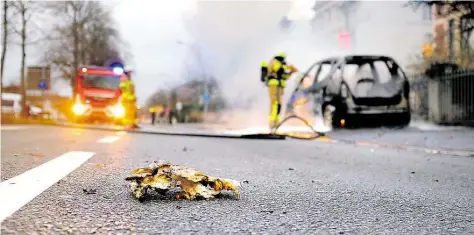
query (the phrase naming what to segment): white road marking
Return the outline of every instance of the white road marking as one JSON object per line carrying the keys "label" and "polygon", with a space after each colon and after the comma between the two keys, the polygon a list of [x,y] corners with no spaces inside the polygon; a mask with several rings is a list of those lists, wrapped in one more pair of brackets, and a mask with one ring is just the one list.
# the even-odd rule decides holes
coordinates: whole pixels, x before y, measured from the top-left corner
{"label": "white road marking", "polygon": [[71,151],[73,152],[68,152],[58,157],[20,175],[0,183],[0,222],[10,216],[47,189],[79,167],[94,155],[96,153],[90,152],[81,152]]}
{"label": "white road marking", "polygon": [[1,127],[0,125],[0,129],[1,131],[10,130],[20,130],[27,129],[27,127],[26,126],[22,126],[6,125],[2,125]]}
{"label": "white road marking", "polygon": [[97,143],[112,143],[120,139],[120,136],[109,136],[98,140]]}

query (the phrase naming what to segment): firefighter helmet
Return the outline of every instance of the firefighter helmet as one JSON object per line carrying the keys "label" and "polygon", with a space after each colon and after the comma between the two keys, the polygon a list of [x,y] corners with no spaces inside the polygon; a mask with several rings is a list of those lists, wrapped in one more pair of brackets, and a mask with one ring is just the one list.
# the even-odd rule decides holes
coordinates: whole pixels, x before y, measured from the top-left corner
{"label": "firefighter helmet", "polygon": [[281,52],[277,53],[276,57],[277,55],[277,57],[281,57],[285,59],[286,57],[286,53],[284,52]]}

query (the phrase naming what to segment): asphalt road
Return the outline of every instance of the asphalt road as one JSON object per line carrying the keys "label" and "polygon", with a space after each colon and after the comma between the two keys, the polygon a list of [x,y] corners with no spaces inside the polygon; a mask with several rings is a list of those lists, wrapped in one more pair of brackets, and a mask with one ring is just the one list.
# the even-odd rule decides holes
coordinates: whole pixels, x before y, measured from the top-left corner
{"label": "asphalt road", "polygon": [[336,130],[330,134],[331,138],[336,139],[358,141],[363,141],[388,144],[397,145],[405,145],[432,148],[452,149],[461,150],[474,151],[474,129],[465,127],[449,127],[437,126],[432,124],[420,122],[412,122],[410,126],[402,129],[398,128],[371,128],[355,129],[351,130],[347,129]]}
{"label": "asphalt road", "polygon": [[[436,154],[400,149],[367,147],[350,144],[299,140],[254,140],[183,137],[55,127],[21,126],[2,128],[0,202],[0,214],[8,216],[1,224],[1,234],[52,233],[104,233],[143,234],[178,233],[223,234],[230,233],[309,234],[474,234],[474,158]],[[226,198],[209,201],[155,200],[139,203],[131,195],[124,179],[133,168],[147,165],[154,160],[166,160],[178,164],[188,164],[211,175],[244,181],[240,200]],[[4,213],[8,207],[12,214]]]}

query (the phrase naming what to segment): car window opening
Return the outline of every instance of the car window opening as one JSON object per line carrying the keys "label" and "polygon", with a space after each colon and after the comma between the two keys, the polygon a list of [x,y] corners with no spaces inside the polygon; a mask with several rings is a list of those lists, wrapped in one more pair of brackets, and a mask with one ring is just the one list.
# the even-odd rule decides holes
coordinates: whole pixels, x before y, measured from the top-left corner
{"label": "car window opening", "polygon": [[316,81],[319,83],[320,82],[327,78],[331,71],[331,69],[333,65],[330,63],[322,63],[321,66],[321,68],[318,74],[317,75]]}
{"label": "car window opening", "polygon": [[403,73],[399,67],[391,60],[377,59],[360,59],[348,61],[343,70],[343,75],[346,80],[356,82],[356,83],[362,80],[369,82],[368,80],[373,80],[373,83],[384,84],[391,82],[394,79],[402,78],[404,77]]}

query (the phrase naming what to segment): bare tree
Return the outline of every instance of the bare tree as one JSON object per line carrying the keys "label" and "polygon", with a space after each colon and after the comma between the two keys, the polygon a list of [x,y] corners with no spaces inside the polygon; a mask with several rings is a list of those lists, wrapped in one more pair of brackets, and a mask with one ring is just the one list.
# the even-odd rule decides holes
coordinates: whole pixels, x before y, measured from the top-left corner
{"label": "bare tree", "polygon": [[28,44],[28,24],[34,13],[34,11],[38,9],[38,6],[35,1],[25,1],[16,1],[12,2],[12,7],[18,12],[21,19],[20,29],[15,29],[15,31],[20,37],[21,55],[21,81],[20,83],[22,99],[22,114],[24,112],[26,105],[27,94],[26,93],[26,80],[25,75],[26,55],[26,47]]}
{"label": "bare tree", "polygon": [[48,5],[49,10],[62,19],[61,23],[56,24],[52,33],[54,35],[49,46],[45,59],[60,70],[63,78],[70,80],[70,84],[74,88],[76,83],[77,69],[81,64],[84,65],[91,64],[101,66],[105,65],[110,58],[114,58],[120,59],[120,39],[118,31],[114,26],[110,13],[107,9],[101,2],[91,1],[68,1],[66,2],[53,2]]}
{"label": "bare tree", "polygon": [[3,27],[2,48],[1,62],[0,73],[0,86],[3,87],[3,78],[5,59],[6,59],[7,47],[8,37],[10,32],[9,29],[9,22],[10,24],[9,15],[9,8],[11,3],[8,1],[4,0],[3,3],[3,12],[2,10],[3,16]]}
{"label": "bare tree", "polygon": [[48,8],[58,17],[62,20],[55,27],[54,32],[56,37],[53,43],[53,47],[48,56],[49,62],[60,66],[60,71],[66,76],[71,79],[71,85],[74,87],[80,60],[80,53],[81,29],[90,16],[89,5],[92,4],[96,4],[96,2],[82,1],[67,1],[63,2],[53,2],[48,5]]}

